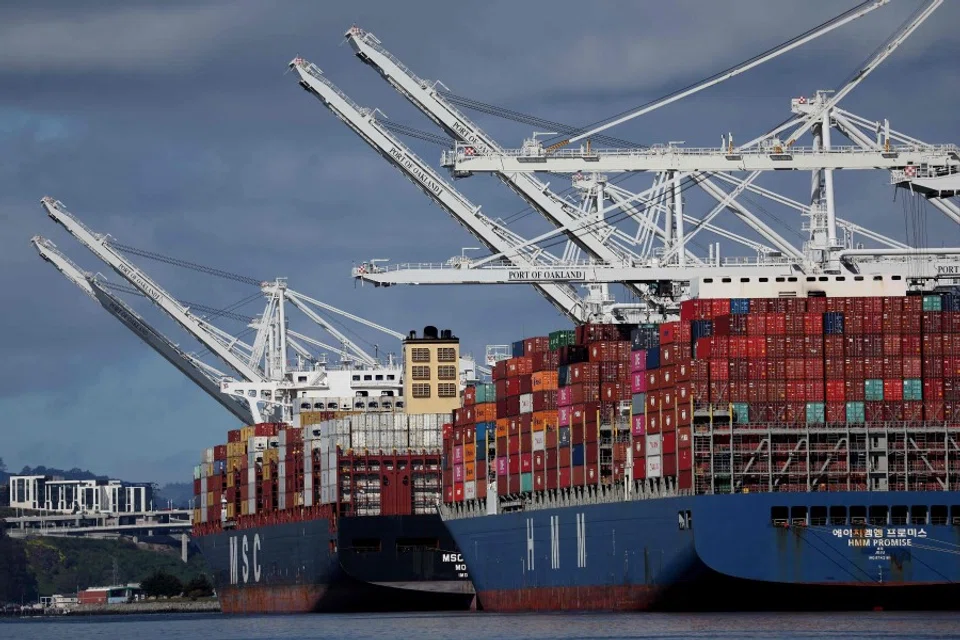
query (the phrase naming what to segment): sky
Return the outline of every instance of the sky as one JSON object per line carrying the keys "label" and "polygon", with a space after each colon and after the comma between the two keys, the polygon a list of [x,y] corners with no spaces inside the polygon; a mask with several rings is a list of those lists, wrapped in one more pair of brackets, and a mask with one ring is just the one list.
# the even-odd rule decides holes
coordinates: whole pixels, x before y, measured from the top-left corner
{"label": "sky", "polygon": [[[853,1],[779,2],[752,0],[653,2],[388,2],[266,2],[9,0],[0,5],[0,286],[5,301],[0,319],[0,411],[4,432],[0,455],[13,470],[26,465],[79,466],[128,480],[187,481],[202,448],[224,441],[234,418],[39,258],[28,240],[41,233],[85,269],[120,279],[42,213],[38,200],[53,195],[90,227],[126,245],[260,279],[287,277],[292,288],[402,332],[430,324],[454,330],[467,350],[482,360],[484,347],[568,326],[568,322],[528,286],[375,288],[354,283],[348,271],[357,261],[383,257],[395,262],[442,262],[479,243],[299,86],[286,64],[298,54],[313,62],[359,104],[379,108],[390,120],[434,133],[443,133],[354,56],[342,35],[354,23],[366,29],[421,77],[438,80],[458,95],[571,125],[584,125],[655,99],[762,52],[854,6]],[[920,4],[917,0],[900,0],[740,77],[608,132],[643,144],[683,140],[687,146],[716,146],[727,131],[744,142],[787,118],[790,98],[840,86]],[[845,109],[931,142],[960,142],[958,5],[949,1],[843,103]],[[902,240],[920,234],[927,244],[957,246],[960,230],[936,211],[896,194],[882,171],[837,175],[838,215]],[[131,259],[180,299],[222,308],[256,293],[256,288],[131,255]],[[529,237],[551,228],[490,176],[474,176],[455,185],[490,215],[512,219],[511,228]],[[468,114],[506,147],[518,147],[532,127],[478,112]],[[202,348],[142,299],[126,296],[126,301],[188,350]],[[762,176],[758,183],[800,200],[809,198],[809,175]],[[789,211],[761,201],[763,215],[794,230],[790,238],[799,243],[801,222]],[[400,351],[389,336],[357,330],[365,345]],[[409,146],[438,167],[441,148],[413,139]],[[687,212],[702,216],[710,205],[691,191]],[[638,174],[622,184],[642,191],[651,179]],[[223,330],[241,332],[244,325],[224,320]],[[259,302],[238,310],[253,315],[262,310]],[[549,176],[560,192],[570,183]]]}

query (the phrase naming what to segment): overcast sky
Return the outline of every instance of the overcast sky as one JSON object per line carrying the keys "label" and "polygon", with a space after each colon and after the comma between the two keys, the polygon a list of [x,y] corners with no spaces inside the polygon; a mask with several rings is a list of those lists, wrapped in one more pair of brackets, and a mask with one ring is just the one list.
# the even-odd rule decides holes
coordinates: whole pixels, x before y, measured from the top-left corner
{"label": "overcast sky", "polygon": [[[97,232],[108,232],[121,243],[259,278],[288,277],[291,287],[403,332],[429,324],[451,328],[480,359],[484,348],[567,325],[529,286],[435,288],[355,286],[348,273],[354,261],[378,257],[399,261],[443,261],[478,243],[302,89],[285,66],[297,54],[311,60],[360,104],[379,107],[393,121],[441,133],[374,72],[354,57],[342,34],[353,22],[369,30],[421,77],[440,80],[456,94],[573,125],[589,123],[668,93],[774,46],[856,4],[852,1],[512,2],[99,2],[7,2],[0,4],[0,285],[4,301],[0,324],[0,414],[4,430],[0,455],[9,465],[81,466],[129,480],[187,480],[202,448],[222,441],[234,422],[227,413],[38,257],[28,239],[43,234],[85,268],[120,280],[43,214],[38,199],[53,195]],[[915,0],[898,0],[870,15],[753,72],[610,132],[643,143],[675,141],[713,147],[727,131],[744,142],[788,117],[789,98],[840,85],[920,4]],[[960,142],[958,77],[960,5],[950,1],[843,103],[846,109],[931,142]],[[957,245],[960,233],[937,212],[895,197],[882,171],[836,176],[839,215],[902,239],[919,227],[929,244]],[[222,308],[257,291],[246,286],[141,258],[133,259],[179,298]],[[517,231],[531,236],[550,227],[492,178],[477,176],[456,184],[490,216],[517,217]],[[477,113],[476,121],[506,146],[518,146],[531,127]],[[800,200],[808,199],[809,175],[763,176],[759,182]],[[201,348],[141,299],[126,299],[187,349]],[[801,221],[771,203],[761,203],[764,218],[800,231]],[[410,146],[436,165],[441,148],[413,139]],[[384,350],[398,350],[388,336],[360,334]],[[708,204],[691,193],[688,212],[702,216]],[[641,191],[650,179],[639,175],[623,184]],[[225,321],[221,327],[238,333],[244,325]],[[240,311],[259,313],[259,302]]]}

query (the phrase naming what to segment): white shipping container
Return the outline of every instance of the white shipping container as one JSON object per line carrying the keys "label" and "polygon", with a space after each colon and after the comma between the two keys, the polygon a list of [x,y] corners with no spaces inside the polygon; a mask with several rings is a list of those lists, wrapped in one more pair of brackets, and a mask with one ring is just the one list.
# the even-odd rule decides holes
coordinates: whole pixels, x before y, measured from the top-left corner
{"label": "white shipping container", "polygon": [[284,458],[280,458],[278,462],[278,479],[286,479],[286,462]]}
{"label": "white shipping container", "polygon": [[200,508],[205,512],[208,508],[208,495],[205,490],[200,497],[201,498],[200,503]]}
{"label": "white shipping container", "polygon": [[278,509],[282,510],[286,509],[286,497],[285,486],[281,483],[279,487],[278,496]]}
{"label": "white shipping container", "polygon": [[251,496],[248,500],[248,513],[252,515],[257,513],[256,508],[256,498]]}
{"label": "white shipping container", "polygon": [[646,460],[646,476],[649,478],[658,478],[662,476],[662,470],[661,457],[658,455],[655,456],[647,455]]}
{"label": "white shipping container", "polygon": [[200,483],[200,487],[201,495],[205,498],[207,494],[208,490],[208,482],[207,477],[203,476],[205,477],[201,477]]}
{"label": "white shipping container", "polygon": [[278,442],[281,447],[284,447],[287,443],[287,429],[284,429],[279,432],[278,437]]}
{"label": "white shipping container", "polygon": [[248,485],[251,489],[255,487],[256,473],[256,469],[253,467],[248,467],[247,471],[248,479],[247,477]]}
{"label": "white shipping container", "polygon": [[470,481],[464,483],[464,499],[476,499],[476,481]]}
{"label": "white shipping container", "polygon": [[214,463],[214,454],[215,456],[214,448],[211,447],[204,450],[203,458],[202,462],[207,463]]}
{"label": "white shipping container", "polygon": [[262,451],[266,450],[269,438],[265,436],[256,436],[249,439],[247,445],[247,451]]}
{"label": "white shipping container", "polygon": [[532,447],[534,451],[545,451],[545,431],[536,431],[532,433]]}
{"label": "white shipping container", "polygon": [[646,440],[646,445],[645,454],[648,456],[660,456],[662,447],[661,448],[662,439],[660,434],[648,434],[645,436]]}
{"label": "white shipping container", "polygon": [[304,496],[304,506],[313,506],[313,497],[314,493],[313,486],[313,473],[309,471],[305,471],[304,476],[304,488],[303,492]]}
{"label": "white shipping container", "polygon": [[521,394],[519,398],[519,406],[521,414],[532,413],[533,411],[533,393],[528,393],[526,394]]}

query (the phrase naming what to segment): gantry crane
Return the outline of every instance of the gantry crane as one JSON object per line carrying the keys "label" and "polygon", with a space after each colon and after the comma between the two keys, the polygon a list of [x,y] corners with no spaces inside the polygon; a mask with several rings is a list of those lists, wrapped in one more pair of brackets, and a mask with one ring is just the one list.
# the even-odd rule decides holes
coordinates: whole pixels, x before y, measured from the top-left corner
{"label": "gantry crane", "polygon": [[[320,100],[325,106],[456,220],[491,251],[504,255],[507,263],[519,268],[548,268],[561,262],[557,257],[534,246],[524,246],[525,240],[507,229],[505,225],[482,214],[480,208],[448,183],[377,120],[375,109],[363,108],[356,104],[328,79],[316,65],[298,57],[289,64],[298,74],[301,86]],[[543,283],[533,286],[560,311],[576,323],[601,313],[602,301],[582,300],[570,284]],[[463,266],[462,261],[450,265],[451,270]]]}
{"label": "gantry crane", "polygon": [[134,310],[100,286],[94,287],[92,274],[86,273],[59,251],[51,241],[40,236],[34,236],[31,241],[41,258],[53,265],[57,270],[149,346],[242,422],[246,424],[253,424],[254,420],[246,402],[220,393],[220,380],[224,375],[183,350],[142,318]]}
{"label": "gantry crane", "polygon": [[[729,137],[719,149],[685,149],[676,145],[597,152],[588,144],[577,151],[560,148],[730,78],[888,3],[865,3],[837,18],[735,68],[610,123],[546,148],[535,137],[520,150],[504,150],[458,112],[443,96],[436,85],[421,79],[383,48],[379,39],[355,26],[346,35],[360,59],[377,69],[396,89],[458,141],[453,152],[444,154],[443,162],[459,176],[469,175],[482,163],[501,180],[543,170],[576,171],[573,182],[605,182],[604,170],[621,170],[617,163],[635,162],[629,170],[656,170],[654,187],[637,195],[608,184],[605,195],[615,206],[600,209],[591,230],[602,229],[604,215],[617,207],[639,222],[647,244],[653,235],[664,240],[663,251],[651,257],[647,248],[628,263],[603,263],[603,254],[591,253],[594,263],[568,262],[551,269],[520,269],[503,262],[501,253],[471,264],[469,269],[446,269],[428,265],[400,265],[392,269],[368,262],[353,270],[354,277],[377,284],[525,283],[578,281],[582,277],[595,282],[652,282],[666,277],[680,283],[702,276],[735,277],[786,277],[814,273],[908,277],[915,283],[955,277],[960,269],[956,249],[917,249],[837,217],[833,205],[832,171],[836,168],[893,168],[892,180],[934,197],[933,204],[956,222],[960,217],[957,206],[941,198],[953,195],[960,159],[956,145],[930,145],[889,132],[877,143],[851,136],[857,147],[832,147],[828,131],[831,125],[847,131],[864,120],[839,110],[837,104],[943,3],[934,0],[901,28],[846,85],[829,97],[821,92],[813,100],[795,99],[793,109],[807,113],[738,148]],[[720,262],[719,253],[700,259],[690,255],[686,241],[704,229],[716,233],[714,217],[722,210],[732,211],[771,244],[754,243],[757,261]],[[798,249],[778,235],[735,200],[745,190],[796,209],[809,219],[810,241]],[[753,184],[762,171],[787,167],[813,171],[813,202],[807,206]],[[682,211],[679,181],[688,180],[702,188],[719,204],[699,221]],[[882,249],[853,248],[851,239],[854,232],[886,246]],[[795,144],[801,134],[811,132],[815,143],[806,149]],[[668,218],[662,228],[651,223],[653,213]],[[750,246],[743,238],[722,231],[719,235]],[[746,180],[730,175],[729,171],[752,171]],[[530,244],[556,236],[556,232],[530,240]],[[785,142],[776,137],[791,129],[792,133]],[[570,234],[570,227],[561,225],[560,232]],[[606,239],[623,238],[611,231]]]}
{"label": "gantry crane", "polygon": [[[260,288],[266,299],[265,311],[249,326],[257,331],[254,343],[249,345],[195,314],[110,245],[110,236],[93,232],[56,200],[44,197],[41,202],[50,217],[65,227],[71,234],[200,342],[215,356],[236,372],[238,377],[220,375],[218,382],[220,392],[235,399],[245,401],[255,422],[270,418],[290,421],[295,399],[333,391],[330,377],[334,372],[325,361],[317,361],[302,342],[339,353],[338,388],[343,388],[342,379],[350,380],[353,371],[389,371],[394,374],[396,392],[401,388],[402,367],[390,355],[386,364],[382,364],[324,318],[318,310],[336,314],[400,340],[404,338],[403,334],[290,289],[283,278],[261,283]],[[288,302],[341,343],[338,348],[288,328],[286,308]],[[471,358],[464,356],[460,361],[461,383],[474,380],[477,372],[490,375],[490,368],[478,366]],[[291,367],[287,360],[288,348],[298,355],[297,366]],[[94,292],[107,293],[95,279],[89,282]]]}

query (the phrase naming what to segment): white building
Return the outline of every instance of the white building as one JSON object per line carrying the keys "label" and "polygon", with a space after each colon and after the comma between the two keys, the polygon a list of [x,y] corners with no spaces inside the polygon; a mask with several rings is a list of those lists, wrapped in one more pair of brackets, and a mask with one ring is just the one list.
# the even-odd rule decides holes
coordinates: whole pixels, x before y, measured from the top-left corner
{"label": "white building", "polygon": [[37,510],[44,508],[45,490],[45,483],[48,476],[11,476],[9,483],[10,508]]}
{"label": "white building", "polygon": [[149,510],[152,505],[152,486],[145,484],[127,484],[113,479],[105,483],[94,480],[67,480],[45,476],[11,476],[10,481],[10,507],[28,510],[43,510],[64,513],[84,512],[89,513],[131,513]]}

